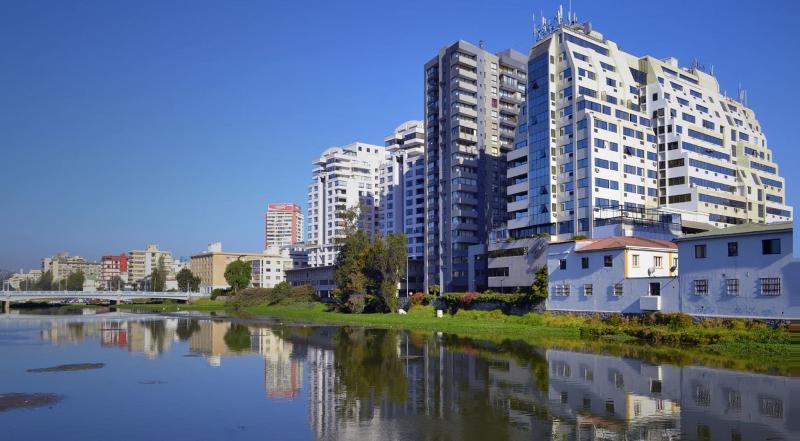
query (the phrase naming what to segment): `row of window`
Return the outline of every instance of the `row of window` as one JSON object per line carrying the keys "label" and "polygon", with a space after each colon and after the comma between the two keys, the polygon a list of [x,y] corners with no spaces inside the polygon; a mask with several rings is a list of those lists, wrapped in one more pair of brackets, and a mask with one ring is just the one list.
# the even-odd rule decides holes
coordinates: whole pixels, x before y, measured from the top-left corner
{"label": "row of window", "polygon": [[[759,291],[760,295],[769,296],[779,296],[781,293],[781,279],[778,277],[759,278]],[[740,284],[739,279],[733,278],[725,279],[724,286],[725,294],[729,296],[740,296]],[[709,295],[709,279],[697,279],[692,282],[693,292],[694,295],[703,296]]]}
{"label": "row of window", "polygon": [[[762,240],[762,255],[776,255],[781,253],[781,242],[779,238],[772,239],[766,239]],[[700,259],[709,257],[708,256],[707,244],[697,244],[695,247],[695,258]],[[727,242],[727,253],[728,257],[734,257],[738,256],[738,242]]]}

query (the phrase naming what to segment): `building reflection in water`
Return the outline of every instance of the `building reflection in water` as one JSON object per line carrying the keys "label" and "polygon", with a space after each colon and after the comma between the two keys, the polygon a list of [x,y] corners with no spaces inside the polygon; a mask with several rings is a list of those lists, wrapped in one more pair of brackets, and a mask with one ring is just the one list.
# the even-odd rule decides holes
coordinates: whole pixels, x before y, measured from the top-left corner
{"label": "building reflection in water", "polygon": [[42,339],[56,344],[71,344],[95,336],[103,347],[124,349],[153,358],[171,349],[175,341],[187,340],[190,353],[203,355],[211,366],[220,367],[225,357],[260,354],[263,359],[262,384],[268,399],[308,398],[308,424],[317,439],[512,439],[653,441],[658,440],[794,440],[800,431],[800,379],[694,366],[653,365],[636,359],[536,347],[519,342],[492,343],[444,335],[329,326],[247,326],[219,320],[161,319],[131,317],[103,319],[100,314],[88,320],[37,319]]}

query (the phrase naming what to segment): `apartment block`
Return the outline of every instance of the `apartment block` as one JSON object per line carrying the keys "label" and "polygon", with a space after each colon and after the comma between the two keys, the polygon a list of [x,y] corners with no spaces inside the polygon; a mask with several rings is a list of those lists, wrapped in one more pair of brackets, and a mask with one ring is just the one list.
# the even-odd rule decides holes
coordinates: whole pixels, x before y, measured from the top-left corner
{"label": "apartment block", "polygon": [[280,283],[286,281],[286,271],[293,268],[293,260],[289,253],[289,249],[279,249],[275,247],[271,247],[264,251],[264,255],[250,260],[252,270],[251,275],[252,275],[251,282],[253,287],[260,288],[271,288]]}
{"label": "apartment block", "polygon": [[407,236],[408,280],[408,288],[404,279],[401,284],[401,292],[422,290],[424,281],[423,268],[425,249],[425,186],[424,125],[422,121],[407,121],[399,126],[389,135],[384,138],[387,155],[380,168],[380,185],[381,193],[379,217],[380,230],[383,235],[391,233],[403,233]]}
{"label": "apartment block", "polygon": [[[230,263],[237,260],[248,262],[266,257],[267,252],[237,252],[223,251],[221,242],[215,242],[208,245],[206,251],[191,256],[190,265],[190,269],[195,276],[200,278],[200,285],[199,290],[202,295],[210,295],[214,289],[226,289],[231,288],[224,276],[225,270]],[[261,271],[259,271],[259,275],[258,282],[263,281],[260,277]]]}
{"label": "apartment block", "polygon": [[527,67],[524,55],[512,50],[493,53],[485,50],[482,42],[478,47],[461,40],[442,49],[424,68],[425,171],[426,218],[425,285],[439,284],[444,291],[463,291],[469,287],[469,247],[486,243],[488,233],[506,221],[506,199],[504,194],[506,167],[505,154],[513,149],[520,107],[526,98]]}
{"label": "apartment block", "polygon": [[386,149],[380,146],[356,142],[345,146],[328,148],[314,163],[312,181],[309,186],[308,201],[308,224],[307,245],[309,265],[313,267],[331,265],[335,262],[339,247],[339,241],[345,237],[345,213],[354,208],[358,214],[358,227],[372,235],[380,230],[380,221],[377,211],[380,206],[380,192],[379,173],[382,163],[386,157]]}
{"label": "apartment block", "polygon": [[714,75],[698,63],[689,68],[681,67],[675,58],[659,59],[627,53],[587,24],[559,18],[535,28],[536,42],[531,49],[528,64],[527,101],[514,150],[508,153],[508,233],[513,238],[546,234],[560,241],[579,234],[593,237],[596,208],[618,206],[633,209],[672,208],[702,215],[709,229],[751,222],[766,223],[792,220],[792,209],[785,202],[785,186],[760,124],[741,93],[735,100],[722,92]]}
{"label": "apartment block", "polygon": [[141,281],[150,276],[153,270],[159,267],[159,265],[162,261],[164,267],[168,272],[168,278],[174,278],[174,274],[170,271],[173,266],[173,258],[172,253],[168,251],[160,250],[156,244],[148,244],[144,250],[135,250],[129,251],[127,256],[128,274],[128,282],[132,284],[137,284]]}
{"label": "apartment block", "polygon": [[91,262],[80,256],[71,256],[67,253],[59,253],[53,256],[46,257],[42,259],[42,273],[50,271],[53,277],[54,282],[66,280],[69,275],[74,272],[79,271],[83,272],[85,279],[94,281],[97,280],[100,274],[100,264],[96,262]]}
{"label": "apartment block", "polygon": [[303,242],[304,226],[304,217],[301,209],[298,204],[288,203],[270,203],[265,214],[265,233],[264,249],[274,246],[280,247],[287,246]]}
{"label": "apartment block", "polygon": [[125,286],[110,286],[111,280],[115,277],[120,277],[125,282],[128,278],[128,256],[124,252],[119,255],[106,255],[101,258],[101,270],[99,282],[106,289],[121,289]]}

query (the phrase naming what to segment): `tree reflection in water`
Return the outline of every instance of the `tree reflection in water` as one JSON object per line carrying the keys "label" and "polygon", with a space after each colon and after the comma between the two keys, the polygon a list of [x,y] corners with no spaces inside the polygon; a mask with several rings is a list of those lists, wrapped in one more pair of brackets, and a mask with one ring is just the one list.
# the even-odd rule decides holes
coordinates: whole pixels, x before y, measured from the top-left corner
{"label": "tree reflection in water", "polygon": [[344,393],[349,401],[358,399],[372,402],[387,399],[394,403],[404,403],[407,396],[407,380],[398,351],[398,334],[396,330],[353,328],[343,327],[338,330],[334,337],[335,369],[340,382],[337,386],[343,388],[336,393]]}
{"label": "tree reflection in water", "polygon": [[248,352],[251,350],[250,337],[250,331],[247,326],[239,324],[232,324],[226,332],[224,336],[224,341],[228,348],[230,350],[234,352]]}

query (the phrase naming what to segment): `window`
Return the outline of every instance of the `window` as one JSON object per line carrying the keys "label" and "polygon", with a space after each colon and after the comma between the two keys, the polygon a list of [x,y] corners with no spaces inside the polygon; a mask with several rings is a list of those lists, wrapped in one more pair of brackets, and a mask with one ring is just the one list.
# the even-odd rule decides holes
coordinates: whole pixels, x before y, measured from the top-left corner
{"label": "window", "polygon": [[739,294],[739,279],[726,279],[726,294],[729,296],[738,296]]}
{"label": "window", "polygon": [[781,292],[781,282],[780,278],[760,278],[761,295],[769,296],[779,296]]}
{"label": "window", "polygon": [[694,289],[694,294],[697,295],[708,295],[708,280],[706,279],[698,279],[700,280],[695,280],[693,281]]}
{"label": "window", "polygon": [[660,283],[658,282],[654,282],[649,284],[649,295],[652,296],[660,296]]}
{"label": "window", "polygon": [[780,254],[781,252],[780,239],[767,239],[762,241],[762,254],[766,255],[775,254]]}
{"label": "window", "polygon": [[634,268],[638,268],[639,266],[640,256],[637,254],[633,254],[632,257],[632,265]]}
{"label": "window", "polygon": [[589,267],[589,258],[587,257],[582,257],[581,260],[581,268],[584,269],[588,269]]}
{"label": "window", "polygon": [[555,286],[555,295],[558,296],[569,296],[570,292],[570,285],[568,284],[560,284]]}
{"label": "window", "polygon": [[695,258],[699,259],[702,258],[706,258],[707,256],[707,249],[705,244],[700,244],[702,245],[695,245]]}
{"label": "window", "polygon": [[559,269],[563,270],[567,269],[567,263],[566,259],[560,259],[559,262]]}
{"label": "window", "polygon": [[654,267],[657,268],[662,268],[663,266],[663,257],[661,256],[654,256],[653,259]]}
{"label": "window", "polygon": [[738,256],[738,242],[729,242],[727,243],[728,255],[729,257],[733,257]]}
{"label": "window", "polygon": [[611,255],[605,255],[604,258],[604,267],[612,267],[613,265],[613,256]]}
{"label": "window", "polygon": [[593,294],[593,285],[591,284],[585,284],[584,287],[584,296],[592,296]]}
{"label": "window", "polygon": [[622,296],[623,294],[623,284],[621,283],[616,283],[614,286],[614,295],[617,296]]}

